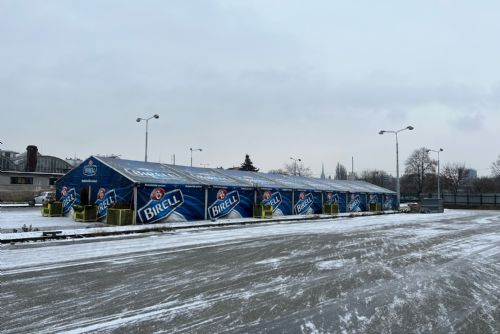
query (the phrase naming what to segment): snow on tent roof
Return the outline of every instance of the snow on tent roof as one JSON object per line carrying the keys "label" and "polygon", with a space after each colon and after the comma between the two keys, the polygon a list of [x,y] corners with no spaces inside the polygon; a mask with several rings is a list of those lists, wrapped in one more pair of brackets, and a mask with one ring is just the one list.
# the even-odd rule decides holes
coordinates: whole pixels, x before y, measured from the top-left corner
{"label": "snow on tent roof", "polygon": [[364,181],[342,180],[336,180],[332,182],[334,182],[347,188],[349,192],[353,192],[374,193],[394,193],[394,192],[384,188],[376,186]]}
{"label": "snow on tent roof", "polygon": [[262,173],[246,171],[236,170],[224,170],[220,169],[222,170],[217,170],[217,172],[222,173],[232,178],[244,181],[255,186],[265,188],[284,188],[284,185],[263,176]]}
{"label": "snow on tent roof", "polygon": [[358,182],[365,187],[371,191],[369,192],[378,193],[391,193],[395,194],[396,192],[370,183],[365,181],[356,181]]}
{"label": "snow on tent roof", "polygon": [[345,191],[347,190],[342,187],[340,187],[331,182],[326,182],[326,180],[319,179],[317,178],[298,176],[294,176],[294,178],[297,178],[302,182],[308,185],[314,189],[322,190],[327,191]]}
{"label": "snow on tent roof", "polygon": [[315,188],[301,181],[298,177],[280,174],[262,173],[262,177],[263,176],[271,180],[281,184],[288,188],[295,189],[303,189],[314,190]]}
{"label": "snow on tent roof", "polygon": [[201,183],[206,185],[221,186],[247,187],[251,187],[253,185],[243,180],[236,180],[225,175],[213,169],[196,167],[181,166],[175,165],[168,165],[168,169],[169,168],[187,176],[197,180]]}
{"label": "snow on tent roof", "polygon": [[174,184],[201,185],[198,181],[182,175],[170,169],[159,163],[145,162],[121,159],[100,157],[95,158],[99,160],[135,182],[144,184],[148,183],[153,184]]}

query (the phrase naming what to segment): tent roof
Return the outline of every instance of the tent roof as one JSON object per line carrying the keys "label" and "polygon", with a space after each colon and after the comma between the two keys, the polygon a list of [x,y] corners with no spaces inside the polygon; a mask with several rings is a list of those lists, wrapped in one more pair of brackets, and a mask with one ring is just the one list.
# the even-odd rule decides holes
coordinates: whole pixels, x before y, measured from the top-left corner
{"label": "tent roof", "polygon": [[98,157],[93,157],[125,176],[134,182],[145,184],[205,185],[212,186],[254,187],[269,188],[281,188],[349,192],[376,193],[389,193],[396,194],[392,191],[363,181],[337,180],[325,180],[317,178],[253,172],[234,170],[215,169],[164,164],[151,162],[146,162],[112,158]]}
{"label": "tent roof", "polygon": [[288,188],[283,184],[276,181],[266,177],[266,174],[255,172],[236,170],[229,170],[217,169],[217,172],[221,173],[230,177],[234,179],[243,181],[255,186],[263,188]]}
{"label": "tent roof", "polygon": [[111,158],[99,157],[94,157],[136,183],[151,184],[176,184],[197,185],[201,184],[198,181],[184,175],[180,174],[160,163],[146,162]]}
{"label": "tent roof", "polygon": [[219,173],[217,169],[202,168],[198,167],[193,167],[174,165],[166,165],[171,169],[179,173],[187,176],[198,181],[200,183],[204,185],[223,186],[250,187],[254,186],[252,184],[240,179],[240,180],[235,179],[228,176],[223,173]]}

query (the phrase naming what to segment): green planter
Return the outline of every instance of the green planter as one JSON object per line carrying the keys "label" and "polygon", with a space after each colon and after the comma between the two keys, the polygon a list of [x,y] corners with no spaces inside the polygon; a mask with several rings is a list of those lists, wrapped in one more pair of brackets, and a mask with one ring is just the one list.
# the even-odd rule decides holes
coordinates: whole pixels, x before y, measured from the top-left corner
{"label": "green planter", "polygon": [[324,204],[323,207],[323,214],[335,215],[339,213],[339,205],[337,204]]}
{"label": "green planter", "polygon": [[79,205],[75,205],[74,207],[73,205],[73,220],[79,222],[93,222],[97,221],[97,206],[91,205],[87,205],[83,206]]}
{"label": "green planter", "polygon": [[63,216],[63,211],[62,202],[49,202],[51,203],[46,203],[42,204],[41,212],[42,216],[51,217],[59,217]]}
{"label": "green planter", "polygon": [[122,209],[108,208],[106,219],[106,224],[113,225],[121,226],[126,225],[132,225],[133,223],[132,217],[134,212],[130,209]]}
{"label": "green planter", "polygon": [[369,206],[369,211],[375,212],[382,211],[381,205],[377,203],[370,203]]}
{"label": "green planter", "polygon": [[253,217],[256,218],[272,218],[273,212],[272,207],[271,205],[255,204],[253,210]]}

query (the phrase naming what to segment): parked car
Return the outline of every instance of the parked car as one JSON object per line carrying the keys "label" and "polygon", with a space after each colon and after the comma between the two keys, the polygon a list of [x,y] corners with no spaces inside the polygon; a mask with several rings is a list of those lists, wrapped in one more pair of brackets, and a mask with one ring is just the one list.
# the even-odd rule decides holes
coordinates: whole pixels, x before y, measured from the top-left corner
{"label": "parked car", "polygon": [[49,191],[45,191],[40,193],[30,201],[30,205],[40,204],[44,204],[55,200],[56,196],[55,192]]}

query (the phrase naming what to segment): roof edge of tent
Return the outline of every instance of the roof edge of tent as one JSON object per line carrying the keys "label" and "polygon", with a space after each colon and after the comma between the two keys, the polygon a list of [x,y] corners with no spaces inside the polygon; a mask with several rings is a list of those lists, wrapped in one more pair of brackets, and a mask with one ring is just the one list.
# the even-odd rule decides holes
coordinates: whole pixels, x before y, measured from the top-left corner
{"label": "roof edge of tent", "polygon": [[[239,182],[244,182],[248,184],[249,186],[258,188],[260,187],[255,184],[252,184],[247,181],[238,179],[234,176],[232,176],[229,174],[224,173],[217,169],[211,169],[213,170],[217,173],[224,176],[228,177],[233,180]],[[239,171],[244,173],[247,172],[251,173],[253,172],[245,171],[241,171],[241,170]],[[264,178],[265,180],[270,181],[272,182],[273,181],[266,178]],[[283,184],[279,183],[278,183],[279,185],[284,186]],[[260,175],[257,171],[258,175]]]}
{"label": "roof edge of tent", "polygon": [[134,179],[133,179],[129,176],[119,170],[118,170],[109,164],[99,157],[91,155],[88,159],[93,158],[97,160],[109,168],[126,178],[135,184],[141,183]]}
{"label": "roof edge of tent", "polygon": [[177,173],[184,177],[188,178],[187,179],[197,183],[202,186],[208,186],[211,185],[207,183],[202,180],[197,179],[187,173],[184,172],[171,167],[170,165],[162,163],[160,163],[160,165],[175,173]]}
{"label": "roof edge of tent", "polygon": [[[317,191],[357,192],[364,193],[375,193],[396,194],[396,192],[388,189],[368,182],[363,180],[323,180],[319,178],[305,177],[306,181],[296,184],[292,187],[280,182],[279,177],[275,178],[269,175],[271,173],[263,173],[257,172],[259,178],[261,178],[278,185],[284,189],[298,190],[307,189]],[[157,163],[161,166],[195,183],[194,185],[201,186],[225,186],[223,185],[211,184],[204,180],[196,178],[188,173],[164,163]],[[101,157],[92,155],[85,159],[82,163],[90,159],[95,159],[104,165],[127,179],[135,184],[145,183],[131,177],[107,162]],[[224,173],[214,168],[203,168],[201,169],[209,170],[217,174],[225,177],[237,183],[242,183],[237,186],[244,187],[255,187],[259,188],[260,186],[238,178],[236,176]],[[347,188],[345,189],[318,189],[310,184],[305,183],[310,178],[327,188],[331,185],[335,187],[336,182],[340,188]],[[349,183],[356,184],[365,189],[360,190],[354,189],[349,189]],[[294,179],[294,176],[290,175],[279,175],[287,178]],[[71,169],[66,175],[72,172],[75,169]],[[377,189],[368,189],[368,187],[373,187]],[[147,164],[153,162],[143,162]],[[133,162],[138,160],[129,160]],[[182,166],[186,168],[190,166]],[[299,178],[297,181],[301,181]],[[180,186],[182,183],[178,183]]]}

